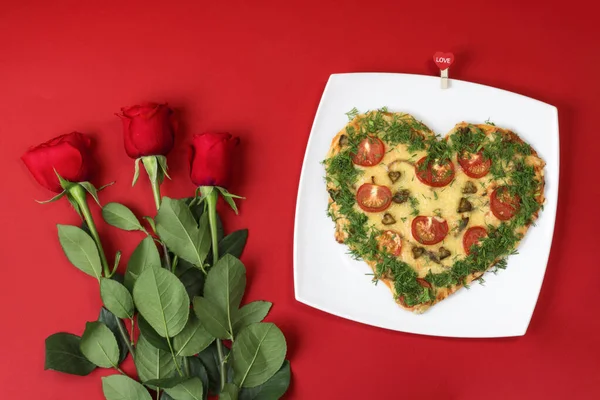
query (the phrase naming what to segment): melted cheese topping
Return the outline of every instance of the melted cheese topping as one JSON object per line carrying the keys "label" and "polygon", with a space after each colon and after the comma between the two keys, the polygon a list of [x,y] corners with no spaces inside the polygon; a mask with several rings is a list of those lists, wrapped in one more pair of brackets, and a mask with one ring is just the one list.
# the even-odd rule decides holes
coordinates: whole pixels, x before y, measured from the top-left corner
{"label": "melted cheese topping", "polygon": [[[386,144],[386,153],[383,159],[378,165],[370,167],[355,166],[363,172],[356,184],[356,189],[364,183],[373,183],[386,186],[395,194],[399,189],[409,189],[411,197],[417,200],[417,215],[412,214],[411,200],[400,204],[393,202],[389,208],[379,213],[365,213],[369,217],[369,224],[381,230],[394,230],[402,236],[402,250],[398,258],[412,266],[417,272],[419,277],[425,277],[430,270],[435,274],[448,270],[457,258],[464,258],[466,254],[463,247],[463,236],[468,228],[475,226],[499,225],[500,221],[494,217],[490,210],[489,197],[494,188],[488,175],[480,179],[469,178],[463,171],[455,156],[452,160],[455,168],[455,180],[448,185],[440,188],[427,186],[418,180],[415,173],[414,163],[428,153],[424,151],[409,153],[406,146],[401,144],[393,148]],[[411,230],[412,220],[418,215],[432,217],[439,216],[448,222],[449,232],[443,241],[434,245],[422,245],[413,238]],[[412,253],[412,247],[422,247],[437,254],[441,246],[450,251],[450,256],[440,261],[440,265],[434,262],[425,254],[415,260]],[[461,213],[457,212],[460,201],[464,196],[472,205],[472,211]],[[468,180],[477,186],[477,194],[463,194],[462,190]],[[383,225],[382,220],[385,213],[390,213],[396,222],[390,225]],[[401,176],[395,183],[387,176],[390,171],[400,172]],[[462,217],[469,217],[468,225],[459,232],[458,227]],[[365,212],[355,205],[356,211]]]}

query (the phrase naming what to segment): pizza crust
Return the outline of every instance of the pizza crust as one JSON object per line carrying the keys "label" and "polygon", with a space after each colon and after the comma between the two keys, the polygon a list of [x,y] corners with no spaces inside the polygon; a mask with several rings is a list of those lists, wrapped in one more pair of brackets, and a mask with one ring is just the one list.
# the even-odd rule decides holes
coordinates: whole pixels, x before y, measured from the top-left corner
{"label": "pizza crust", "polygon": [[[410,306],[404,303],[398,296],[394,288],[394,281],[388,278],[379,279],[391,290],[398,305],[407,310],[417,313],[422,313],[432,306],[438,303],[465,286],[480,278],[486,272],[496,264],[500,259],[496,259],[485,271],[471,273],[465,277],[464,283],[443,287],[434,287],[435,300]],[[545,200],[544,193],[545,186],[544,171],[545,162],[539,157],[536,151],[532,148],[532,153],[525,158],[525,162],[534,167],[535,175],[540,184],[540,191],[535,199],[542,206]],[[469,124],[465,121],[457,124],[442,140],[448,140],[449,136],[459,129],[471,125],[479,128],[488,136],[496,132],[500,132],[511,140],[520,143],[525,143],[517,134],[509,130],[486,124]],[[348,220],[339,214],[339,207],[330,196],[329,201],[330,210],[335,217],[335,240],[343,244],[349,235],[343,228],[348,224]],[[356,129],[360,128],[358,121],[365,115],[358,115],[336,134],[332,140],[330,148],[327,154],[327,159],[336,155],[343,149],[339,142],[343,136],[347,135],[346,128],[351,125]],[[408,122],[417,121],[410,114],[386,112],[382,114],[387,118],[395,117]],[[413,131],[425,137],[434,136],[434,133],[421,123],[424,129]],[[378,264],[374,261],[365,261],[375,273]],[[529,225],[518,228],[517,232],[523,235],[527,232]],[[335,184],[327,183],[327,189],[335,189]],[[536,221],[539,211],[532,216],[531,222]],[[486,190],[490,192],[496,187],[492,186]],[[515,248],[520,244],[516,243]]]}

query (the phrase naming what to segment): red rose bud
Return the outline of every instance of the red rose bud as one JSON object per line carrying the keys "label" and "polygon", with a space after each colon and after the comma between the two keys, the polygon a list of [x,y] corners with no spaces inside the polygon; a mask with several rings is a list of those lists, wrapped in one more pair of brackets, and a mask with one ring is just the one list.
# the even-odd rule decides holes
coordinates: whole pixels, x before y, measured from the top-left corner
{"label": "red rose bud", "polygon": [[56,173],[65,179],[72,182],[77,182],[88,181],[91,170],[90,147],[91,142],[90,138],[78,132],[71,132],[73,133],[59,136],[44,143],[30,149],[22,156],[22,160],[38,183],[50,190],[60,194],[63,191]]}
{"label": "red rose bud", "polygon": [[121,119],[123,123],[125,149],[129,157],[136,159],[143,156],[160,155],[165,155],[172,149],[174,142],[174,134],[176,126],[172,110],[166,104],[144,103],[144,104],[121,108],[122,114],[117,114]]}
{"label": "red rose bud", "polygon": [[226,188],[228,185],[233,151],[239,142],[239,138],[235,137],[228,133],[205,133],[194,135],[191,146],[190,161],[190,176],[193,183],[197,186],[218,186]]}

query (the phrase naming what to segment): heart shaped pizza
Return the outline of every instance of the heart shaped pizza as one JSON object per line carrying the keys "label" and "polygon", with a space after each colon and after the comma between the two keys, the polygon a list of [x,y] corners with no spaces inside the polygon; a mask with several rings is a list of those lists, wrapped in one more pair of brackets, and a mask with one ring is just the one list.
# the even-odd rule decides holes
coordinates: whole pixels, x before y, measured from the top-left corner
{"label": "heart shaped pizza", "polygon": [[489,123],[480,124],[458,123],[444,139],[436,135],[426,126],[407,113],[392,113],[383,109],[362,114],[350,112],[350,123],[334,137],[325,162],[327,187],[329,194],[328,214],[335,222],[335,239],[348,246],[352,257],[363,260],[373,269],[373,282],[383,281],[391,290],[397,303],[405,309],[420,313],[483,275],[490,268],[506,268],[506,256],[515,253],[519,242],[538,215],[544,201],[544,162],[531,147],[512,132]]}

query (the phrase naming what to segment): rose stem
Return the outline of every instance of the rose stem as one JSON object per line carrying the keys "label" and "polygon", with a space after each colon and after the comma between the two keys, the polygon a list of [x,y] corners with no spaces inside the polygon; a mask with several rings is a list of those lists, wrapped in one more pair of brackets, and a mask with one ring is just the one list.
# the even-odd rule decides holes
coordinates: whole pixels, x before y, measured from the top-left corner
{"label": "rose stem", "polygon": [[[214,187],[207,196],[206,198],[208,209],[209,223],[211,234],[212,244],[213,266],[217,263],[219,255],[218,250],[217,225],[216,218],[217,214],[216,209],[216,205],[218,196],[218,192]],[[226,367],[224,362],[224,358],[221,339],[217,339],[216,343],[218,354],[220,368],[219,369],[221,384],[221,391],[224,387],[226,382]]]}
{"label": "rose stem", "polygon": [[101,243],[100,238],[86,199],[86,191],[80,184],[74,184],[69,190],[70,195],[74,198],[78,205],[92,237],[96,243],[99,253],[104,271],[105,277],[109,278],[111,274],[105,254]]}
{"label": "rose stem", "polygon": [[[160,185],[157,178],[156,180],[150,179],[156,208],[157,212],[159,209],[161,204],[161,200]],[[168,270],[171,271],[171,263],[167,247],[165,243],[161,241],[163,249],[165,263]]]}
{"label": "rose stem", "polygon": [[[80,184],[74,184],[69,190],[70,195],[74,198],[78,205],[90,232],[98,248],[104,270],[104,274],[106,278],[110,278],[110,271],[106,257],[92,216],[87,201],[87,197],[85,189]],[[128,348],[134,358],[134,350],[129,340],[129,336],[120,319],[115,316],[118,328],[121,335],[125,341]]]}

